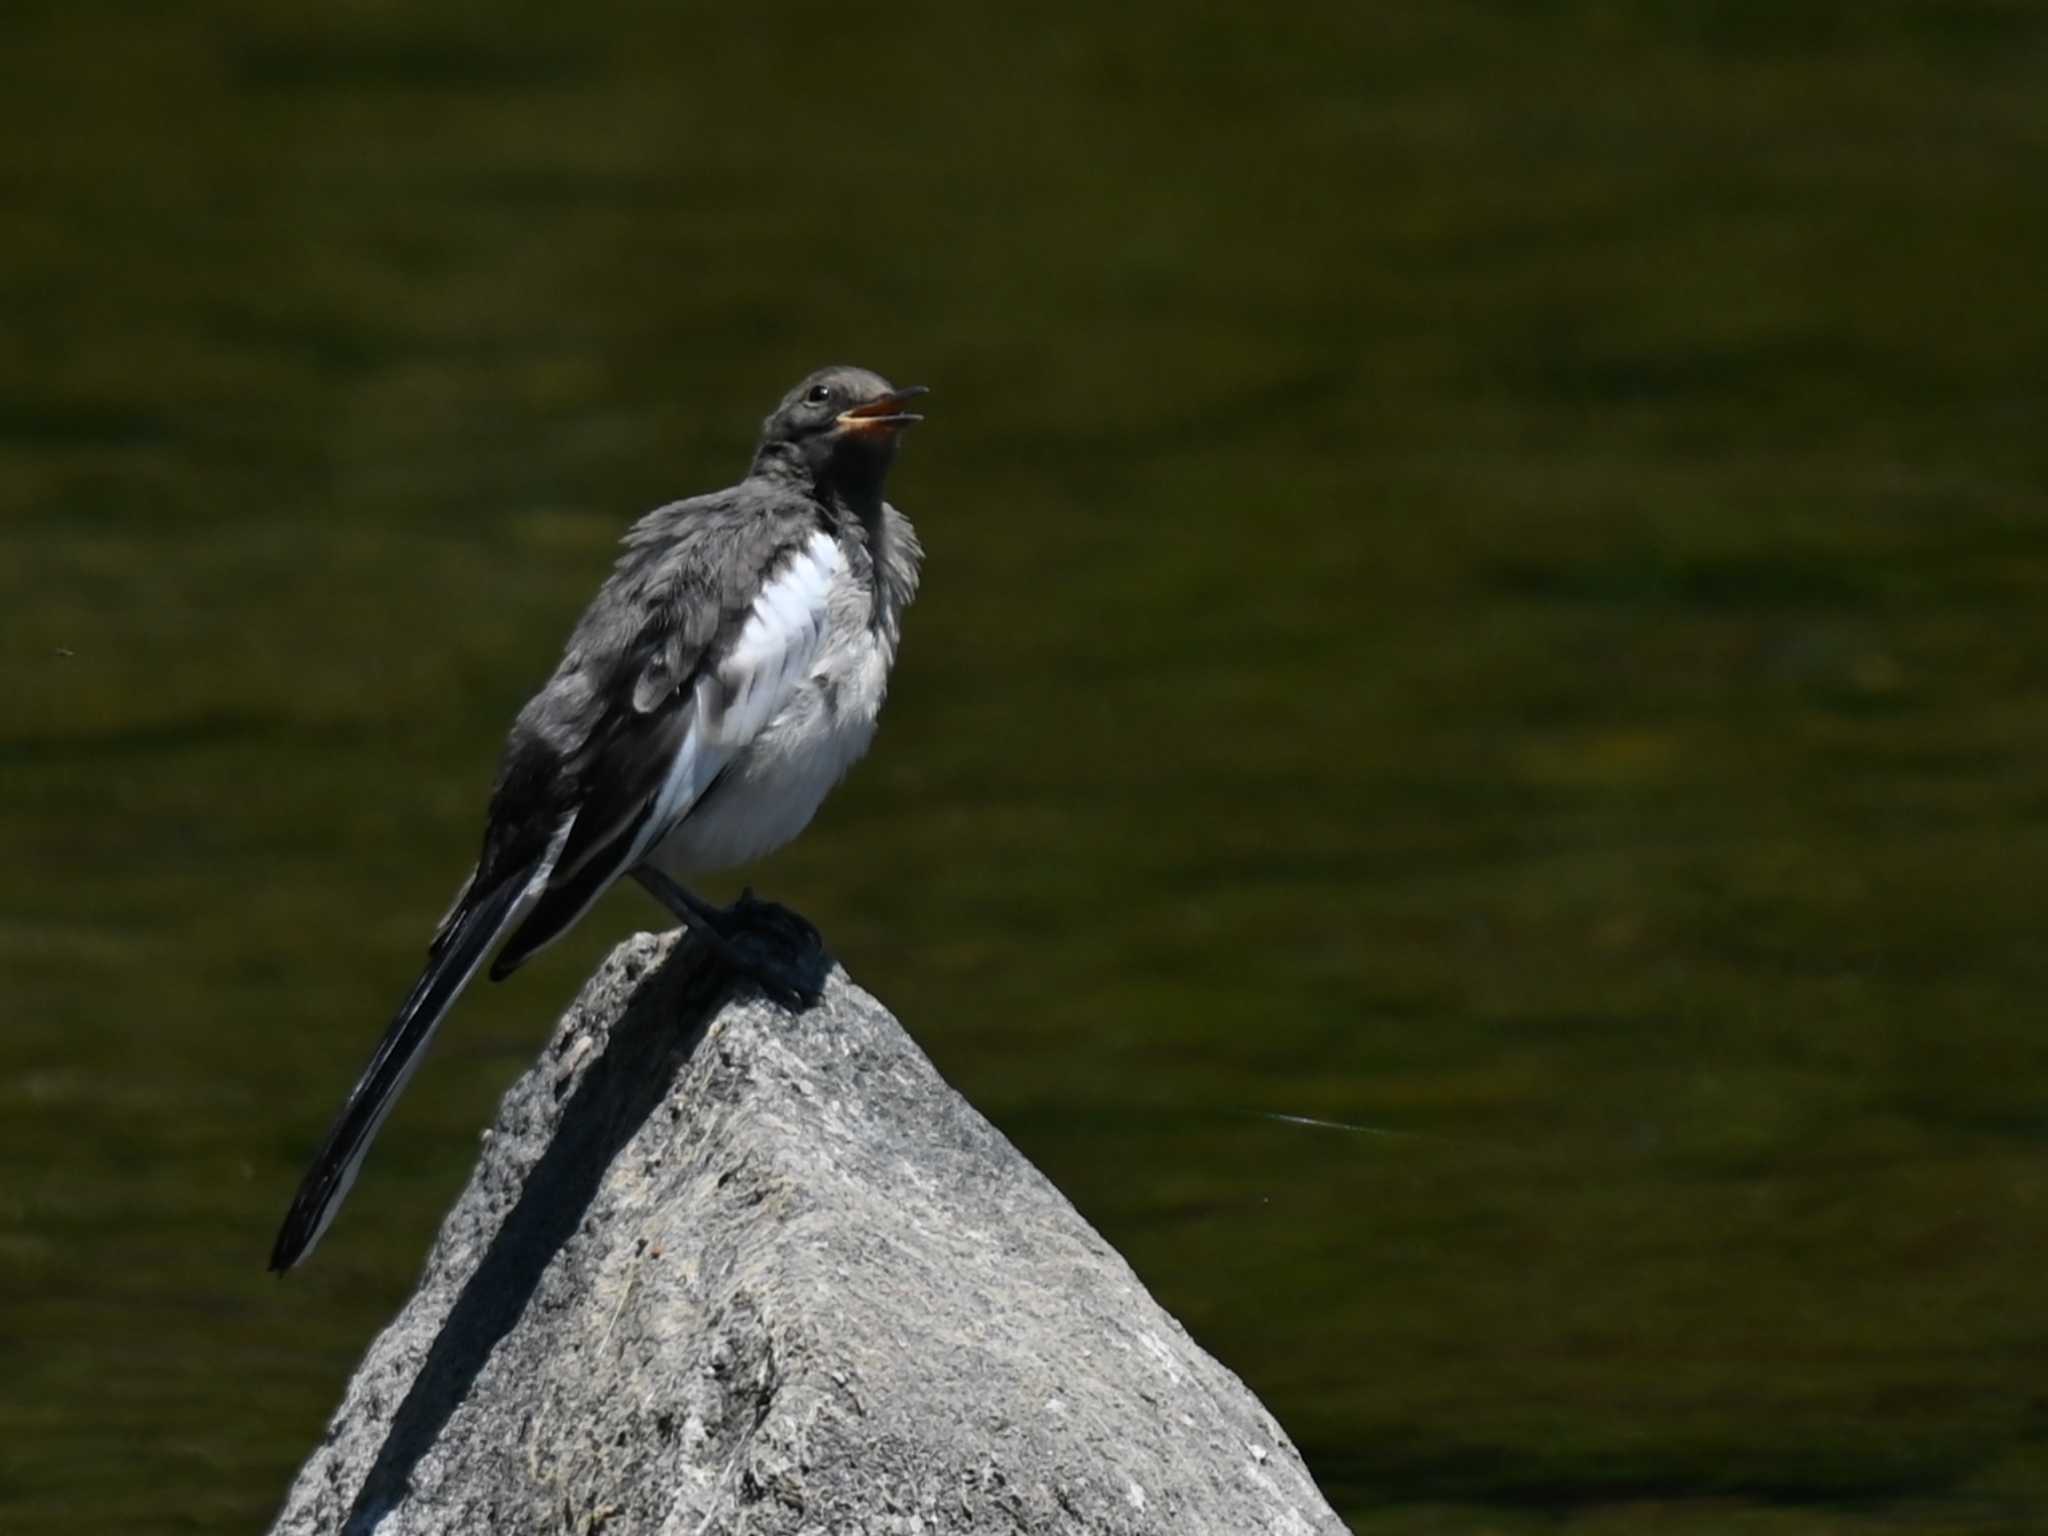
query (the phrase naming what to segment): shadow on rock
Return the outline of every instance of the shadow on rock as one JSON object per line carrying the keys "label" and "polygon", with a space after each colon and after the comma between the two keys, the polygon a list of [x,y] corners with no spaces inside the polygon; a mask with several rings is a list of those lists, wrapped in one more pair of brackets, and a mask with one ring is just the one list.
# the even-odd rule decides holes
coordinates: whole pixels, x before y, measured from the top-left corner
{"label": "shadow on rock", "polygon": [[[662,1100],[716,1017],[733,978],[693,944],[683,944],[643,978],[598,1061],[589,1066],[561,1117],[558,1130],[461,1293],[399,1408],[343,1527],[345,1536],[367,1536],[404,1496],[414,1469],[466,1396],[498,1344],[517,1323],[553,1257],[581,1223],[608,1168]],[[815,987],[822,987],[831,960],[815,948],[795,963]]]}

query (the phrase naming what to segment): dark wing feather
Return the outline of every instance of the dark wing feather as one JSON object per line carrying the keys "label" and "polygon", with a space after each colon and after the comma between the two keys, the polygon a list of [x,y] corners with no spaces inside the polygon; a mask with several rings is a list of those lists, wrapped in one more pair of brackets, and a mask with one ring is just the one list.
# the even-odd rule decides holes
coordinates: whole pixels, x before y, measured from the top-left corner
{"label": "dark wing feather", "polygon": [[[763,517],[758,507],[736,517],[728,506],[684,503],[645,520],[627,540],[627,553],[576,631],[554,682],[529,707],[536,727],[570,748],[563,777],[575,785],[575,826],[551,873],[548,886],[490,967],[493,980],[502,979],[572,926],[627,865],[694,718],[693,683],[743,628],[765,575],[810,531],[808,516]],[[572,705],[576,725],[561,718]]]}
{"label": "dark wing feather", "polygon": [[541,896],[499,952],[489,974],[499,981],[573,925],[620,873],[652,808],[664,777],[687,728],[688,710],[678,706],[657,717],[640,717],[630,739],[617,744],[600,758],[606,772],[592,775],[569,838]]}

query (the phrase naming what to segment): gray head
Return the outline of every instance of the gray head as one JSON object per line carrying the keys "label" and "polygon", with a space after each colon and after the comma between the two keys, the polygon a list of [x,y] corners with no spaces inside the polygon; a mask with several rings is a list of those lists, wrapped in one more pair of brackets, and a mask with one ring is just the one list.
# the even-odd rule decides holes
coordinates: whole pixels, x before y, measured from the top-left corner
{"label": "gray head", "polygon": [[879,375],[856,366],[832,366],[813,372],[791,389],[764,422],[754,465],[756,472],[796,473],[824,493],[837,492],[856,502],[878,498],[901,431],[923,418],[903,408],[926,391],[922,385],[898,390]]}

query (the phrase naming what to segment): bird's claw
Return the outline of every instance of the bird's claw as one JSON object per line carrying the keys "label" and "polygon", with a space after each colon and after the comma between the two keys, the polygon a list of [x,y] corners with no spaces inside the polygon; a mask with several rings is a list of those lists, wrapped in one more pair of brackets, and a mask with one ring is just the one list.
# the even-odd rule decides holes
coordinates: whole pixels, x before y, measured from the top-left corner
{"label": "bird's claw", "polygon": [[750,933],[766,936],[790,953],[807,954],[824,948],[822,936],[814,925],[793,910],[777,903],[756,898],[750,888],[746,888],[727,911],[732,923],[734,936]]}
{"label": "bird's claw", "polygon": [[728,967],[757,985],[770,999],[791,1013],[803,1012],[817,1003],[823,990],[808,978],[824,946],[816,927],[783,905],[757,899],[749,888],[721,914],[719,938]]}

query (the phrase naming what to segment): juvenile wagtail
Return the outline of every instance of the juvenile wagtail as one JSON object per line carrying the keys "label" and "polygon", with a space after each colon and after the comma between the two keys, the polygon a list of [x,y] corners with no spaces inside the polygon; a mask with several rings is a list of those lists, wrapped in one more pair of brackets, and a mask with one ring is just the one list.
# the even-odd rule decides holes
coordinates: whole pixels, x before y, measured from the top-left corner
{"label": "juvenile wagtail", "polygon": [[[683,880],[762,857],[796,836],[873,738],[906,609],[916,593],[922,551],[909,521],[883,498],[900,432],[922,418],[906,409],[924,389],[898,389],[866,369],[831,366],[803,379],[766,419],[750,470],[737,486],[658,508],[631,527],[616,566],[576,625],[552,677],[518,714],[502,753],[478,861],[431,941],[427,962],[354,1087],[287,1213],[269,1261],[280,1273],[299,1263],[319,1240],[351,1186],[371,1142],[447,1010],[494,948],[490,977],[500,980],[564,932],[621,876],[631,877],[784,1007],[808,1006],[815,991],[776,951],[812,935],[799,918],[748,896],[721,910],[690,893]],[[766,932],[778,945],[743,942]]]}

